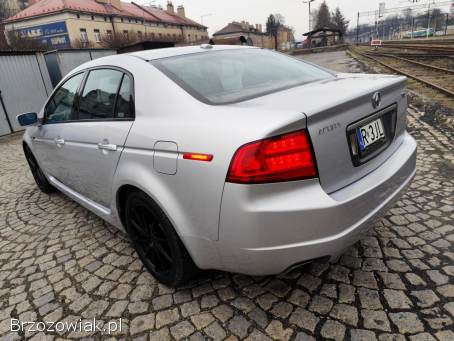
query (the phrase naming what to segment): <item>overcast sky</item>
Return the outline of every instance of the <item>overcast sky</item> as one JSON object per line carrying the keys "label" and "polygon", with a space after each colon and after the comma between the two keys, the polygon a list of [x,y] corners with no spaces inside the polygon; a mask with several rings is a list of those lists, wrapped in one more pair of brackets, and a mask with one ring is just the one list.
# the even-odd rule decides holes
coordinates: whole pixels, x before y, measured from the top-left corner
{"label": "overcast sky", "polygon": [[[267,16],[271,13],[281,13],[285,18],[286,24],[294,28],[296,32],[295,37],[297,40],[301,39],[301,34],[307,31],[308,27],[308,6],[301,0],[172,0],[175,8],[179,5],[184,5],[186,10],[186,16],[201,23],[201,15],[208,15],[203,17],[203,24],[208,26],[210,35],[223,27],[228,23],[235,20],[239,21],[243,20],[248,21],[252,24],[261,24],[265,26]],[[351,20],[350,27],[356,27],[356,22],[357,12],[372,11],[377,10],[379,5],[384,0],[325,0],[332,11],[338,6],[347,18]],[[409,0],[386,0],[386,8],[392,8],[406,6],[407,2],[410,6]],[[133,0],[140,4],[153,4],[166,6],[167,0]],[[315,0],[312,4],[313,8],[319,6],[322,0]],[[369,19],[363,16],[362,21],[366,21]],[[446,2],[446,0],[436,0],[436,2]],[[428,0],[419,0],[426,4]],[[375,19],[369,18],[370,22]]]}

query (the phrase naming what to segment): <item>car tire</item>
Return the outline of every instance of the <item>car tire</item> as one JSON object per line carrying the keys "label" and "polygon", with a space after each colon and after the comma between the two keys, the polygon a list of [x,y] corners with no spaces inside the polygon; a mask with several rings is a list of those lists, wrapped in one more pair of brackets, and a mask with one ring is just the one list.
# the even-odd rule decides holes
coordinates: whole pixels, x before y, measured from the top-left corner
{"label": "car tire", "polygon": [[24,153],[34,179],[37,186],[42,192],[48,194],[56,192],[56,188],[51,185],[44,174],[34,156],[28,146],[24,146]]}
{"label": "car tire", "polygon": [[198,270],[167,216],[157,204],[146,194],[140,191],[133,191],[127,196],[125,211],[125,222],[126,228],[135,249],[147,270],[160,282],[171,287],[176,287],[185,283],[194,277]]}

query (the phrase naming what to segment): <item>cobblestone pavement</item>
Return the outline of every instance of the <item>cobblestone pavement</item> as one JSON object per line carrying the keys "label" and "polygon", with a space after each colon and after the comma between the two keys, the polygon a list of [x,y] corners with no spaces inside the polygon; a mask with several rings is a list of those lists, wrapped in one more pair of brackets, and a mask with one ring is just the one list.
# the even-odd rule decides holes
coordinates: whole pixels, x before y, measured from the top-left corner
{"label": "cobblestone pavement", "polygon": [[34,340],[85,337],[108,338],[99,333],[10,333],[10,317],[26,321],[77,321],[81,318],[100,318],[103,322],[123,318],[123,329],[114,339],[165,340],[169,338],[197,340],[207,339],[292,340],[334,339],[373,340],[454,340],[454,156],[452,137],[420,121],[414,110],[409,117],[410,130],[418,141],[419,148],[417,176],[408,191],[364,239],[346,252],[337,264],[318,263],[284,277],[252,277],[216,272],[206,272],[188,286],[175,290],[160,285],[145,271],[127,239],[119,232],[61,194],[45,195],[37,190],[22,154],[19,137],[0,138],[0,340],[8,340],[30,338]]}

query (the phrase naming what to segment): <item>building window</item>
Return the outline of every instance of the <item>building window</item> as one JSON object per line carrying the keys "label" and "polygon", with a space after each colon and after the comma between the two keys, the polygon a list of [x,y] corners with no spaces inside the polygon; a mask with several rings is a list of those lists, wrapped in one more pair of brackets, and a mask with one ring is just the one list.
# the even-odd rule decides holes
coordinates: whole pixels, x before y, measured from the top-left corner
{"label": "building window", "polygon": [[124,20],[125,19],[121,18],[121,22],[124,22]]}
{"label": "building window", "polygon": [[80,18],[80,14],[76,14],[76,16],[79,20]]}
{"label": "building window", "polygon": [[123,30],[123,34],[126,39],[128,40],[129,38],[128,30]]}
{"label": "building window", "polygon": [[91,20],[95,20],[95,18],[92,14],[91,19]]}
{"label": "building window", "polygon": [[109,41],[111,41],[113,38],[112,30],[107,30],[106,32],[106,36]]}
{"label": "building window", "polygon": [[151,38],[154,39],[155,37],[155,33],[151,33]]}
{"label": "building window", "polygon": [[142,35],[142,31],[138,31],[137,33],[139,41],[140,39],[141,41],[143,36]]}
{"label": "building window", "polygon": [[101,42],[101,38],[100,31],[99,29],[94,29],[94,32],[95,42],[99,43]]}
{"label": "building window", "polygon": [[80,31],[80,36],[81,42],[85,43],[88,42],[88,36],[85,28],[81,28]]}
{"label": "building window", "polygon": [[104,17],[104,21],[106,22],[107,21],[107,17]]}
{"label": "building window", "polygon": [[129,17],[128,22],[131,23],[131,19]]}

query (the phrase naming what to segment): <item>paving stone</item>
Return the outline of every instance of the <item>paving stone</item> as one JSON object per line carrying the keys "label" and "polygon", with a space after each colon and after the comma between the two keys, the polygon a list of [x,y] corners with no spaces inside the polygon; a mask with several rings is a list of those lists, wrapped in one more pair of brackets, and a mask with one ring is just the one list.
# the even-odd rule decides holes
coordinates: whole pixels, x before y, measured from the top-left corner
{"label": "paving stone", "polygon": [[360,286],[369,288],[373,289],[377,289],[378,287],[373,272],[367,272],[359,270],[355,270],[357,271],[354,271],[353,284],[356,286]]}
{"label": "paving stone", "polygon": [[454,340],[454,332],[450,330],[443,330],[445,331],[440,331],[436,333],[435,334],[436,338],[440,341],[449,341]]}
{"label": "paving stone", "polygon": [[250,322],[245,319],[244,317],[238,315],[234,317],[229,321],[228,325],[228,329],[234,334],[240,338],[245,338],[248,334],[248,329],[250,326]]}
{"label": "paving stone", "polygon": [[372,310],[362,309],[361,313],[363,320],[364,327],[368,329],[375,329],[385,331],[391,331],[389,320],[386,313],[384,311],[378,310]]}
{"label": "paving stone", "polygon": [[359,288],[358,291],[359,296],[362,308],[371,309],[383,309],[383,307],[380,301],[380,297],[378,291],[365,288]]}
{"label": "paving stone", "polygon": [[293,307],[290,303],[284,302],[280,302],[276,304],[270,312],[275,316],[283,319],[287,318],[289,316],[293,309]]}
{"label": "paving stone", "polygon": [[289,322],[298,326],[299,327],[309,331],[313,333],[320,319],[314,314],[313,313],[301,308],[297,308],[291,315],[289,321]]}
{"label": "paving stone", "polygon": [[212,322],[214,321],[214,318],[212,314],[210,313],[202,313],[195,315],[191,316],[191,320],[192,322],[198,330],[200,330],[204,328]]}
{"label": "paving stone", "polygon": [[170,328],[170,332],[171,334],[175,339],[180,340],[192,334],[195,330],[194,326],[189,322],[187,321],[182,321],[171,327]]}
{"label": "paving stone", "polygon": [[431,290],[427,289],[428,290],[424,290],[412,291],[410,294],[418,299],[418,306],[425,308],[428,307],[432,306],[437,302],[440,300],[436,294]]}
{"label": "paving stone", "polygon": [[248,314],[248,317],[259,325],[263,329],[268,325],[269,321],[268,317],[265,311],[259,308],[257,308],[253,310]]}
{"label": "paving stone", "polygon": [[331,309],[333,305],[332,299],[331,301],[330,299],[320,296],[317,295],[313,297],[309,306],[309,310],[313,312],[316,312],[322,314],[328,314]]}
{"label": "paving stone", "polygon": [[454,298],[454,285],[452,284],[446,284],[448,285],[441,286],[437,288],[438,293],[444,297],[447,298]]}
{"label": "paving stone", "polygon": [[281,322],[273,319],[265,330],[270,337],[274,340],[279,340],[286,341],[290,339],[294,331],[290,328],[284,328]]}
{"label": "paving stone", "polygon": [[223,340],[226,336],[227,335],[226,332],[216,320],[215,322],[214,322],[204,329],[204,332],[210,337],[215,340]]}
{"label": "paving stone", "polygon": [[437,341],[433,336],[428,333],[421,333],[419,334],[413,335],[409,337],[411,341]]}
{"label": "paving stone", "polygon": [[384,296],[387,302],[391,309],[404,309],[411,308],[413,305],[411,301],[407,296],[404,291],[399,290],[385,289],[384,290]]}
{"label": "paving stone", "polygon": [[155,316],[156,315],[153,313],[148,314],[135,317],[131,322],[130,329],[129,328],[131,335],[135,335],[145,331],[148,330],[152,330],[154,327],[155,320]]}
{"label": "paving stone", "polygon": [[174,308],[172,309],[171,309],[160,311],[156,313],[156,328],[159,329],[164,326],[171,324],[177,321],[178,321],[179,317],[178,309]]}
{"label": "paving stone", "polygon": [[230,319],[233,315],[233,309],[226,305],[220,305],[213,309],[212,311],[215,317],[222,322],[225,322]]}
{"label": "paving stone", "polygon": [[290,302],[295,305],[302,307],[302,308],[306,307],[310,299],[310,296],[302,290],[296,289],[294,290],[293,290],[288,300]]}
{"label": "paving stone", "polygon": [[166,327],[159,330],[150,332],[150,341],[164,341],[171,340],[169,329]]}
{"label": "paving stone", "polygon": [[349,305],[343,304],[336,304],[331,311],[330,316],[346,324],[348,324],[352,326],[357,326],[358,320],[358,313],[357,308]]}
{"label": "paving stone", "polygon": [[437,285],[441,285],[445,284],[449,282],[449,277],[443,274],[438,270],[429,270],[425,272],[427,275],[431,280],[433,282]]}
{"label": "paving stone", "polygon": [[338,340],[342,340],[344,339],[345,331],[346,330],[345,326],[338,322],[331,320],[327,320],[321,329],[320,333],[322,337],[330,339]]}
{"label": "paving stone", "polygon": [[398,313],[390,313],[389,316],[391,320],[397,327],[400,333],[405,334],[413,334],[419,332],[424,332],[424,326],[415,313],[407,312],[400,312]]}
{"label": "paving stone", "polygon": [[350,332],[350,340],[353,341],[372,341],[377,340],[375,333],[372,331],[365,330],[361,329],[351,329]]}
{"label": "paving stone", "polygon": [[180,308],[182,316],[185,317],[190,316],[196,314],[200,312],[200,306],[198,301],[195,300],[193,301],[182,304]]}
{"label": "paving stone", "polygon": [[390,289],[403,290],[407,289],[405,285],[398,274],[385,272],[380,272],[379,275],[381,278],[385,286],[386,287]]}

